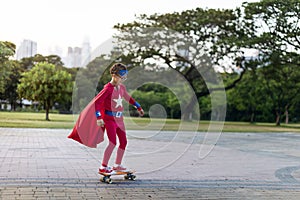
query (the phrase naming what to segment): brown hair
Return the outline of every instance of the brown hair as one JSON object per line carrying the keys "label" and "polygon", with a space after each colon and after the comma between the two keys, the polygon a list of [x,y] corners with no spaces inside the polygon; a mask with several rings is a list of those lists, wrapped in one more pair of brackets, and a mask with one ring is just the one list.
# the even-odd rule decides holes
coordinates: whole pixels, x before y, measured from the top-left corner
{"label": "brown hair", "polygon": [[113,74],[119,74],[117,73],[121,70],[127,70],[127,68],[124,64],[120,63],[116,63],[110,68],[110,72],[111,76]]}

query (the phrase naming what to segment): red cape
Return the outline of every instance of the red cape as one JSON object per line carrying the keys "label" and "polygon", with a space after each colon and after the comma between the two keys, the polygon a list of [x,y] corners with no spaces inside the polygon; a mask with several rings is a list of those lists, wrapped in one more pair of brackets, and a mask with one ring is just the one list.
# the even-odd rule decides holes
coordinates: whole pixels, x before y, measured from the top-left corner
{"label": "red cape", "polygon": [[96,148],[98,144],[104,141],[104,135],[105,127],[103,127],[97,126],[95,112],[95,104],[96,98],[95,98],[88,104],[80,114],[78,119],[77,120],[72,132],[71,133],[68,137],[82,144],[92,148]]}

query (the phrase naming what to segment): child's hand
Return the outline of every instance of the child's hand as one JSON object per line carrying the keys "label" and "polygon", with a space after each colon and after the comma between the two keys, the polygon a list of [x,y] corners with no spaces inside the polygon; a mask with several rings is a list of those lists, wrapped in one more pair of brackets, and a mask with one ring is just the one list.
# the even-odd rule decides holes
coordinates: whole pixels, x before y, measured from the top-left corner
{"label": "child's hand", "polygon": [[98,121],[97,119],[97,125],[103,127],[104,127],[105,123],[104,123],[103,119],[99,119]]}
{"label": "child's hand", "polygon": [[138,110],[139,115],[141,118],[144,114],[144,110],[142,109],[140,110]]}

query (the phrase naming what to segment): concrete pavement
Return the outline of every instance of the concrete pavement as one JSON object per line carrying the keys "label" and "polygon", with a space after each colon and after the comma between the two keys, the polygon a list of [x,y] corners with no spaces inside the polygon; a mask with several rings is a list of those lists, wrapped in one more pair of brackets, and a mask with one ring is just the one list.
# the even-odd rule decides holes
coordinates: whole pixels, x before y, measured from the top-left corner
{"label": "concrete pavement", "polygon": [[[126,181],[120,176],[113,176],[113,184],[100,183],[97,171],[106,144],[102,143],[95,149],[88,148],[66,138],[71,130],[59,129],[28,129],[0,128],[0,199],[172,199],[176,198],[183,199],[300,199],[300,135],[292,133],[223,133],[217,144],[208,155],[203,158],[199,157],[200,147],[203,147],[205,133],[174,132],[128,131],[128,146],[124,162],[127,167],[137,169],[137,181]],[[110,163],[113,164],[113,156]]]}

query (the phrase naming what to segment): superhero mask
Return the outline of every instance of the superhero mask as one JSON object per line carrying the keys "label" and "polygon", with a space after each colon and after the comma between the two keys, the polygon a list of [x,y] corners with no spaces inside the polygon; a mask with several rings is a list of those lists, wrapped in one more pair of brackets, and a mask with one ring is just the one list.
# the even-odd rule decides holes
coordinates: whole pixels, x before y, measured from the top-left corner
{"label": "superhero mask", "polygon": [[119,70],[118,74],[122,80],[126,80],[127,78],[128,70]]}

